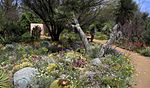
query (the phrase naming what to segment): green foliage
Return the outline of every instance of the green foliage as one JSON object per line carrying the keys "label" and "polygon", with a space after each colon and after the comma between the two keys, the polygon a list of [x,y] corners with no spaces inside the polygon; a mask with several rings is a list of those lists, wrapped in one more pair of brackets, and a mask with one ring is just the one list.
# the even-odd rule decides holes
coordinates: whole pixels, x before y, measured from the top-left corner
{"label": "green foliage", "polygon": [[65,40],[78,41],[80,40],[80,38],[78,34],[72,31],[66,30],[64,30],[60,36],[60,38],[63,42]]}
{"label": "green foliage", "polygon": [[145,56],[150,57],[150,48],[144,48],[146,49],[142,49],[138,51],[140,54]]}
{"label": "green foliage", "polygon": [[116,11],[116,23],[121,23],[123,25],[125,23],[130,21],[133,17],[134,16],[134,12],[137,11],[138,7],[136,3],[132,0],[120,0],[118,4],[119,4]]}
{"label": "green foliage", "polygon": [[[51,1],[53,0],[49,1],[34,0],[33,2],[30,0],[23,0],[24,4],[27,6],[39,16],[45,24],[48,29],[48,32],[51,37],[52,40],[57,41],[59,40],[59,36],[64,29],[66,28],[66,24],[71,23],[72,23],[73,19],[71,19],[75,17],[79,18],[79,22],[81,23],[81,26],[83,26],[91,24],[99,13],[98,11],[100,10],[99,7],[103,4],[103,0],[88,0],[84,1],[78,0],[69,0],[57,1],[59,0]],[[96,7],[98,9],[95,9]],[[93,8],[94,6],[95,8]]]}
{"label": "green foliage", "polygon": [[102,82],[105,87],[108,86],[112,87],[113,88],[126,88],[131,87],[131,82],[132,74],[134,73],[134,69],[132,65],[131,66],[129,57],[126,57],[121,55],[113,56],[112,55],[104,57],[107,58],[103,60],[103,63],[105,63],[107,67],[104,68],[107,69],[107,70],[102,77]]}
{"label": "green foliage", "polygon": [[96,44],[92,44],[92,48],[91,46],[92,50],[92,54],[89,56],[92,58],[97,58],[100,52],[100,45]]}
{"label": "green foliage", "polygon": [[150,45],[150,28],[146,30],[143,34],[143,38],[144,42],[148,45]]}
{"label": "green foliage", "polygon": [[11,86],[10,83],[11,85],[8,74],[3,70],[0,68],[0,88],[11,88]]}
{"label": "green foliage", "polygon": [[25,42],[33,40],[30,38],[32,38],[31,34],[28,32],[27,32],[22,35],[21,36],[21,41]]}
{"label": "green foliage", "polygon": [[[39,84],[39,88],[49,88],[52,83],[56,80],[63,79],[69,80],[73,86],[73,87],[78,88],[86,88],[90,87],[99,88],[108,86],[116,88],[125,88],[129,87],[133,72],[133,68],[131,64],[130,65],[130,60],[129,58],[122,55],[117,54],[113,55],[109,55],[105,57],[101,60],[102,63],[97,66],[93,65],[92,66],[91,59],[97,57],[96,54],[98,54],[98,51],[100,47],[97,45],[93,45],[93,54],[94,56],[92,58],[78,52],[72,51],[60,51],[55,53],[49,54],[47,53],[47,49],[46,47],[50,45],[48,43],[43,41],[43,42],[38,45],[35,47],[31,47],[30,45],[26,46],[25,45],[15,44],[14,46],[10,45],[6,45],[8,46],[0,50],[0,56],[4,60],[0,63],[4,63],[1,66],[8,70],[15,71],[18,69],[29,66],[29,67],[33,67],[38,69],[39,73],[35,78],[36,81],[37,79]],[[2,57],[2,56],[7,56],[7,60],[4,61],[5,58]],[[6,67],[4,66],[9,65]],[[51,44],[54,45],[56,44]]]}
{"label": "green foliage", "polygon": [[103,40],[107,40],[108,38],[108,36],[101,32],[96,32],[95,39]]}
{"label": "green foliage", "polygon": [[2,25],[2,28],[1,33],[2,33],[0,37],[0,39],[1,43],[5,44],[14,42],[18,42],[21,38],[20,36],[23,34],[22,30],[18,23],[5,23]]}
{"label": "green foliage", "polygon": [[23,13],[19,21],[20,25],[22,28],[24,32],[30,32],[30,23],[34,23],[41,22],[41,20],[32,13],[30,12],[26,12],[24,13]]}

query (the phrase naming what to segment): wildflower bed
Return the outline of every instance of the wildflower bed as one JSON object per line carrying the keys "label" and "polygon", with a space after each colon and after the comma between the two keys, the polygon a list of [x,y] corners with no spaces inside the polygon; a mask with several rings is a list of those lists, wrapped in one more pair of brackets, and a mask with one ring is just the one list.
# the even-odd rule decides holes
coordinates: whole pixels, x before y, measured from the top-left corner
{"label": "wildflower bed", "polygon": [[[96,64],[97,65],[93,64],[92,60],[94,59],[87,55],[82,54],[78,52],[70,50],[57,52],[56,53],[36,54],[32,52],[36,52],[32,48],[28,49],[29,47],[18,45],[21,47],[9,47],[9,49],[14,49],[12,50],[7,51],[8,48],[2,48],[1,51],[1,69],[5,69],[7,73],[10,73],[11,75],[7,76],[11,79],[7,79],[12,84],[12,80],[13,74],[23,68],[27,67],[31,67],[37,69],[39,73],[36,76],[36,77],[32,80],[33,82],[32,87],[35,88],[38,84],[38,88],[111,88],[126,88],[131,87],[132,75],[134,73],[134,69],[130,62],[130,58],[118,53],[112,54],[108,54],[104,57],[100,59],[100,63]],[[3,84],[3,81],[0,81],[0,84]],[[39,83],[33,84],[36,82],[33,81],[39,81],[37,82]],[[46,49],[45,52],[47,51]]]}

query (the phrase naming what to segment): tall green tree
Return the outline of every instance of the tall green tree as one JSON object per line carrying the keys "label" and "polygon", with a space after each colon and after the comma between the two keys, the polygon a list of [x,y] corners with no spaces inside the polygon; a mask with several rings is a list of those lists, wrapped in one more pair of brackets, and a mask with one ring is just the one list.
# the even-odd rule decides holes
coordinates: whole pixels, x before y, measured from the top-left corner
{"label": "tall green tree", "polygon": [[138,9],[138,5],[132,0],[120,0],[117,7],[116,14],[116,23],[120,23],[122,25],[126,23],[126,22],[130,22],[134,15],[134,14]]}

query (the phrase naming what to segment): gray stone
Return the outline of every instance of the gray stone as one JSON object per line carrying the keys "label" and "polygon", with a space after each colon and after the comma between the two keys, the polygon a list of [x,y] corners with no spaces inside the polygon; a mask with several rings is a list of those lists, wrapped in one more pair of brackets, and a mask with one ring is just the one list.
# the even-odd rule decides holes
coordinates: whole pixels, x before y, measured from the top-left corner
{"label": "gray stone", "polygon": [[102,63],[99,58],[96,58],[94,59],[90,62],[94,65],[98,66]]}
{"label": "gray stone", "polygon": [[11,51],[13,51],[15,48],[16,47],[12,44],[6,44],[4,48],[4,50]]}
{"label": "gray stone", "polygon": [[95,74],[97,73],[90,71],[88,71],[85,73],[86,75],[89,79],[93,79]]}
{"label": "gray stone", "polygon": [[[38,73],[37,69],[29,67],[25,67],[27,68],[24,68],[18,71],[14,74],[13,80],[14,84],[14,88],[27,88],[32,87],[33,84],[32,84],[34,77],[35,79],[36,74],[38,74]],[[36,85],[35,83],[34,85]]]}

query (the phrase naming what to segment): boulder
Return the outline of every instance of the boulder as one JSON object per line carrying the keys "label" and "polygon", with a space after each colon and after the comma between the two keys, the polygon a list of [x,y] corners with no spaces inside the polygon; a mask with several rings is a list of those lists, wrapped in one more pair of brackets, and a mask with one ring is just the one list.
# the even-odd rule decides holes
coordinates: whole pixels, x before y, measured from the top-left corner
{"label": "boulder", "polygon": [[38,70],[34,68],[29,67],[25,67],[27,68],[24,68],[20,70],[15,73],[14,72],[13,80],[14,84],[14,88],[29,88],[33,86],[31,85],[37,85],[32,83],[35,83],[33,81],[33,77],[34,79],[37,73],[38,75]]}
{"label": "boulder", "polygon": [[16,47],[12,44],[6,44],[4,48],[4,50],[11,51],[13,51],[15,48]]}
{"label": "boulder", "polygon": [[96,58],[92,60],[91,63],[96,66],[98,66],[102,63],[100,59],[98,58]]}

